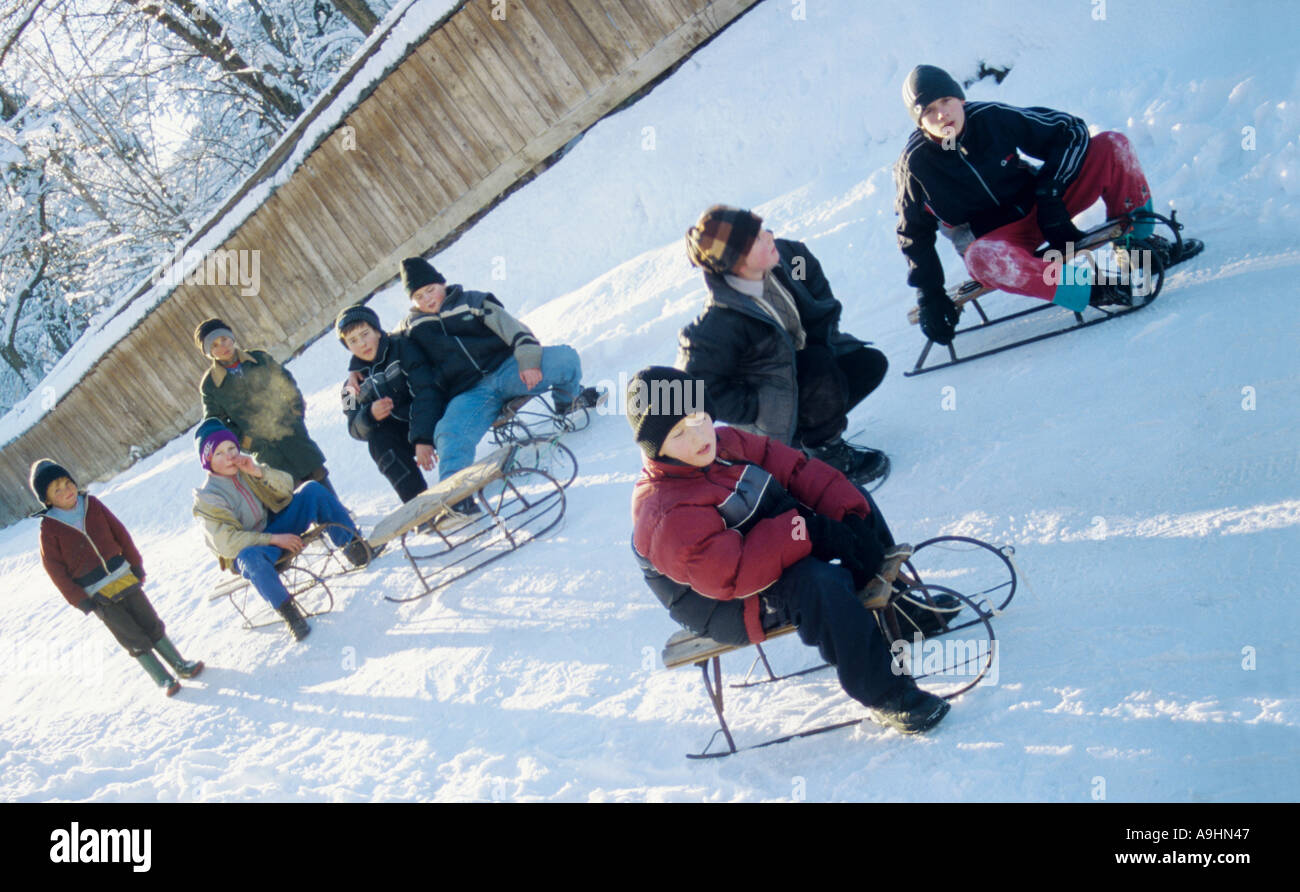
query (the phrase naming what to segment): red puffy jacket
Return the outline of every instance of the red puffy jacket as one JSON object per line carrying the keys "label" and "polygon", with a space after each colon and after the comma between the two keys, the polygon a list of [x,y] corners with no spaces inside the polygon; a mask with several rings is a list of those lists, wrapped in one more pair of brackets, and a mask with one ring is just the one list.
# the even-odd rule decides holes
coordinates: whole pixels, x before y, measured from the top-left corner
{"label": "red puffy jacket", "polygon": [[775,440],[728,427],[717,427],[717,460],[701,468],[646,459],[632,497],[633,546],[657,571],[705,596],[721,600],[744,599],[745,625],[751,641],[763,641],[758,599],[750,597],[775,583],[788,567],[811,554],[811,544],[796,521],[799,512],[793,508],[773,517],[760,519],[743,534],[728,527],[718,507],[733,494],[748,462],[764,468],[792,496],[819,514],[841,521],[846,513],[868,516],[868,503],[859,490],[837,470]]}

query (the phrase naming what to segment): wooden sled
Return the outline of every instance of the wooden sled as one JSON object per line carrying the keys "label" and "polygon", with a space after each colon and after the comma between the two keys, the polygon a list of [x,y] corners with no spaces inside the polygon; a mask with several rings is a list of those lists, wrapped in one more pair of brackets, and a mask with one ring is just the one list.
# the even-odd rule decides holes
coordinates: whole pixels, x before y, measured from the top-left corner
{"label": "wooden sled", "polygon": [[[334,605],[334,598],[328,581],[356,569],[343,555],[343,551],[358,535],[352,530],[339,524],[326,523],[314,525],[301,535],[305,547],[298,553],[284,551],[276,563],[276,568],[289,595],[306,617],[316,616],[331,612]],[[240,615],[245,629],[261,628],[282,623],[283,619],[261,596],[246,578],[238,577],[218,583],[208,600],[227,599]],[[341,545],[335,545],[330,532],[348,539]]]}
{"label": "wooden sled", "polygon": [[[858,595],[866,608],[872,611],[902,670],[910,671],[918,685],[945,699],[952,699],[979,684],[996,664],[996,641],[990,619],[1010,603],[1015,591],[1017,575],[1010,558],[1011,546],[1001,548],[967,537],[935,537],[915,547],[899,546],[889,554],[878,578]],[[687,754],[690,759],[717,758],[861,724],[864,717],[811,728],[738,748],[725,717],[721,656],[751,646],[759,653],[740,682],[728,686],[744,688],[788,679],[830,668],[826,663],[784,674],[776,674],[762,644],[730,645],[684,630],[671,635],[664,647],[661,660],[668,669],[694,664],[701,669],[706,693],[720,725],[700,752]],[[927,658],[927,648],[933,649],[936,640],[953,632],[973,629],[974,646],[965,646],[936,667]],[[940,631],[921,636],[914,618],[919,610],[933,613],[940,620]],[[922,573],[916,566],[930,564],[915,557],[924,547],[947,553],[946,560],[934,559],[939,568]],[[926,575],[954,579],[970,586],[978,599],[946,586],[923,580]],[[786,626],[766,632],[768,641],[795,631],[795,626]],[[940,595],[951,595],[961,606],[957,609],[939,607]],[[768,677],[750,681],[760,661]],[[727,749],[709,752],[721,734]]]}
{"label": "wooden sled", "polygon": [[[396,540],[422,585],[421,593],[408,597],[385,596],[386,600],[399,603],[421,599],[480,568],[507,555],[556,527],[566,511],[563,485],[541,468],[521,462],[532,454],[518,444],[510,444],[430,488],[379,522],[368,540],[374,550]],[[472,497],[482,512],[469,524],[450,531],[438,522],[452,506]],[[437,567],[427,572],[421,566],[432,564]]]}
{"label": "wooden sled", "polygon": [[[969,305],[977,312],[980,322],[954,331],[954,341],[947,346],[949,360],[926,366],[935,341],[928,339],[913,368],[903,373],[908,377],[935,371],[1109,321],[1143,309],[1155,300],[1163,286],[1165,270],[1155,252],[1146,251],[1148,265],[1131,272],[1121,273],[1116,264],[1101,260],[1094,252],[1124,238],[1138,215],[1170,229],[1176,257],[1182,252],[1181,225],[1172,211],[1169,218],[1152,212],[1142,211],[1132,215],[1110,220],[1087,232],[1075,248],[1076,256],[1084,254],[1092,266],[1094,277],[1114,276],[1130,283],[1134,302],[1132,306],[1089,307],[1078,313],[1046,301],[1029,298],[1033,305],[1028,308],[991,319],[979,299],[998,290],[971,279],[950,290],[949,297],[960,311]],[[1057,327],[961,356],[954,345],[959,337],[1049,311],[1057,318],[1073,319],[1073,323]],[[919,325],[919,308],[914,306],[908,312],[909,324]]]}

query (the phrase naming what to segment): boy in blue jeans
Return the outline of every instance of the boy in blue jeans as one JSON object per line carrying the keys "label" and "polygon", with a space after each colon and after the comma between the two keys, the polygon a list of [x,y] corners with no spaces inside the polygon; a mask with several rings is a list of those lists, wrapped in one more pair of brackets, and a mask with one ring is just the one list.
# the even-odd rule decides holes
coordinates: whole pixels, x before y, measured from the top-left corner
{"label": "boy in blue jeans", "polygon": [[275,565],[284,551],[299,552],[304,544],[299,535],[315,522],[340,524],[356,533],[355,539],[333,527],[327,532],[336,545],[344,547],[344,556],[355,566],[365,566],[373,556],[347,511],[331,491],[314,480],[304,483],[295,493],[292,476],[286,472],[257,464],[251,457],[240,452],[236,436],[216,419],[206,419],[195,432],[200,461],[209,473],[206,484],[194,493],[193,513],[202,522],[208,546],[215,553],[222,569],[231,569],[250,581],[256,590],[283,617],[296,641],[304,639],[311,630],[281,581]]}
{"label": "boy in blue jeans", "polygon": [[[413,431],[417,463],[425,470],[432,469],[436,454],[441,480],[472,464],[477,443],[499,415],[504,404],[516,397],[551,392],[558,416],[603,404],[607,394],[581,385],[581,362],[575,349],[566,345],[542,347],[529,329],[505,311],[500,301],[490,293],[464,290],[460,285],[447,286],[445,278],[421,257],[402,260],[401,278],[414,306],[397,330],[421,349],[433,370],[436,408],[431,446],[421,432]],[[472,499],[466,499],[438,526],[445,530],[467,522],[479,509]]]}

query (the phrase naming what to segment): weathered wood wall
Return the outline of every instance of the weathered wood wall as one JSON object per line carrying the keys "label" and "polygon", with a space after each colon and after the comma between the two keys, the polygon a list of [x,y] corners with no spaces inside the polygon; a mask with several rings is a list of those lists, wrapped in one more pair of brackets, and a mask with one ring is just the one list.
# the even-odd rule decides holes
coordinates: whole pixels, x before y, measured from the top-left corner
{"label": "weathered wood wall", "polygon": [[[196,386],[206,365],[191,340],[195,325],[208,316],[217,316],[283,361],[327,329],[340,308],[364,298],[393,277],[400,259],[439,247],[579,134],[687,55],[757,1],[746,0],[469,0],[442,21],[346,115],[343,121],[221,246],[224,251],[259,251],[261,291],[243,297],[238,284],[181,284],[107,352],[49,413],[0,451],[0,523],[9,523],[39,507],[25,485],[31,461],[49,454],[71,465],[82,484],[114,475],[195,424],[202,414]],[[227,209],[281,164],[293,145],[285,145],[226,204]]]}

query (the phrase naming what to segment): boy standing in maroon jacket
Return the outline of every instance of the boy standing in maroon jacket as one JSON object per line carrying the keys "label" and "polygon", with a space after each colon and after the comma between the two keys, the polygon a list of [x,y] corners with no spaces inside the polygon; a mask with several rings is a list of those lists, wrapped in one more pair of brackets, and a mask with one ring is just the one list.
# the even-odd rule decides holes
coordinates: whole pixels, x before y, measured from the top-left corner
{"label": "boy standing in maroon jacket", "polygon": [[200,661],[186,661],[166,636],[164,625],[141,588],[145,575],[142,558],[122,523],[95,497],[79,492],[69,471],[48,458],[33,463],[30,479],[31,490],[46,507],[41,511],[40,554],[47,573],[68,602],[86,614],[97,614],[121,645],[138,660],[158,686],[164,688],[167,696],[173,696],[181,687],[153,654],[156,649],[182,679],[197,676],[205,665]]}
{"label": "boy standing in maroon jacket", "polygon": [[910,676],[893,672],[888,645],[856,594],[879,570],[893,538],[870,497],[833,468],[775,440],[728,427],[716,429],[704,408],[703,382],[683,372],[668,367],[648,367],[633,377],[628,390],[628,417],[644,455],[643,470],[632,495],[633,548],[648,584],[676,621],[692,631],[731,645],[762,642],[767,631],[792,623],[805,644],[818,647],[824,659],[836,667],[844,691],[871,709],[878,722],[910,734],[929,729],[946,715],[948,702],[919,689]]}

